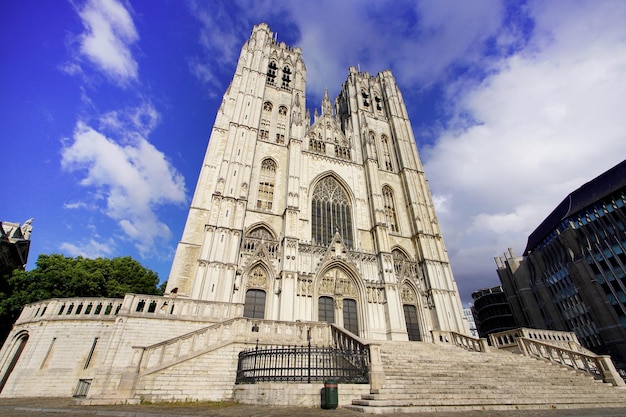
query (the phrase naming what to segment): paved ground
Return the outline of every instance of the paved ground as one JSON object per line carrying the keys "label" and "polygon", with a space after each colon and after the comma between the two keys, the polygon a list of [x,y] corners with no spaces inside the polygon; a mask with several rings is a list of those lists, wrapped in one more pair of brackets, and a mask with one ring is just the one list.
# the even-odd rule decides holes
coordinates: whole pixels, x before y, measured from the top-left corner
{"label": "paved ground", "polygon": [[[369,415],[344,409],[328,410],[312,408],[284,407],[252,406],[229,403],[204,403],[170,404],[166,403],[156,404],[101,406],[79,406],[72,399],[28,398],[21,399],[0,399],[0,417],[45,417],[84,416],[125,417],[175,417],[194,416],[217,417],[273,417],[277,416],[286,417],[361,417]],[[626,417],[626,408],[612,408],[608,407],[601,409],[550,410],[449,412],[406,414],[400,415],[407,417]]]}

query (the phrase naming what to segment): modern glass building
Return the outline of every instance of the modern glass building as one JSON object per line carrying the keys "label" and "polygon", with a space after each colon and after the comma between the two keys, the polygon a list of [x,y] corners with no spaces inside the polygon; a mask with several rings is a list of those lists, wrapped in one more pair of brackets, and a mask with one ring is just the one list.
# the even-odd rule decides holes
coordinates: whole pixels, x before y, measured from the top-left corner
{"label": "modern glass building", "polygon": [[619,367],[626,368],[626,176],[626,160],[617,165],[568,195],[536,229],[529,237],[523,257],[516,257],[511,250],[502,257],[496,258],[498,274],[516,320],[520,326],[570,331],[574,331],[584,346],[598,354],[610,354]]}
{"label": "modern glass building", "polygon": [[472,311],[477,331],[480,337],[486,338],[491,334],[513,329],[517,327],[505,294],[501,286],[496,286],[489,288],[482,289],[472,293],[472,298],[474,302],[472,306]]}

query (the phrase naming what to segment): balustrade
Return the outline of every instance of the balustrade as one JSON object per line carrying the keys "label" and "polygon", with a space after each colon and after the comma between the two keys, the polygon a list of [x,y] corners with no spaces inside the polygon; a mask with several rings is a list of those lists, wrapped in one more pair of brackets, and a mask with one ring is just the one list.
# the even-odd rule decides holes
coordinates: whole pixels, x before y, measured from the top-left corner
{"label": "balustrade", "polygon": [[478,339],[470,336],[455,332],[447,331],[432,331],[434,343],[443,344],[451,344],[469,351],[484,352],[488,350],[487,340],[483,338]]}
{"label": "balustrade", "polygon": [[556,331],[543,329],[521,328],[510,330],[491,334],[489,337],[490,343],[493,346],[502,349],[510,349],[518,347],[517,338],[524,337],[532,340],[543,341],[552,344],[579,350],[589,352],[580,345],[575,333],[571,332]]}
{"label": "balustrade", "polygon": [[525,355],[545,360],[565,366],[575,370],[588,373],[596,378],[612,384],[616,386],[624,386],[626,385],[620,375],[615,368],[609,356],[603,355],[588,354],[561,347],[524,337],[517,337],[517,342],[520,348]]}
{"label": "balustrade", "polygon": [[167,316],[167,318],[183,318],[187,320],[192,320],[214,322],[226,320],[242,315],[243,311],[243,304],[237,304],[207,301],[183,299],[172,297],[167,297],[133,294],[127,294],[125,298],[122,313],[129,316],[150,317],[158,318]]}
{"label": "balustrade", "polygon": [[332,340],[330,336],[329,325],[325,323],[307,322],[289,322],[258,320],[246,318],[235,318],[175,337],[171,339],[152,345],[144,347],[133,347],[136,351],[132,364],[137,367],[140,374],[147,374],[200,353],[207,352],[213,347],[217,347],[229,343],[255,343],[288,345],[307,342],[307,336],[316,344],[330,344]]}
{"label": "balustrade", "polygon": [[62,299],[56,298],[29,304],[25,306],[15,324],[21,324],[34,321],[47,320],[76,320],[74,319],[114,320],[121,310],[123,299],[111,298],[99,298],[92,297],[88,298],[66,298]]}

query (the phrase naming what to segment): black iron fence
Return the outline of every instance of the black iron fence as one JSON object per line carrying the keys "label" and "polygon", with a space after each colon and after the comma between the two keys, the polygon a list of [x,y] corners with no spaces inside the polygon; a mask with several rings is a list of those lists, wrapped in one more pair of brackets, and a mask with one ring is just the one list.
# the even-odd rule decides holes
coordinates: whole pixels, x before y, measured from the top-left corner
{"label": "black iron fence", "polygon": [[311,346],[280,346],[264,348],[256,347],[239,353],[238,366],[236,384],[264,382],[299,382],[303,383],[320,382],[331,379],[341,383],[368,383],[369,350],[367,346],[356,346],[352,349]]}

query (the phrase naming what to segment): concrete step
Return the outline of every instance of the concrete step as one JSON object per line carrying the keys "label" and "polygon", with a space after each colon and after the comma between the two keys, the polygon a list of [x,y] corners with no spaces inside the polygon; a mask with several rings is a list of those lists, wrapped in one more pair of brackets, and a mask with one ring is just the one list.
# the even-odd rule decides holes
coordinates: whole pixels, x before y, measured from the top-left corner
{"label": "concrete step", "polygon": [[385,377],[385,382],[382,389],[354,400],[348,408],[365,413],[402,413],[407,412],[530,409],[604,407],[608,404],[626,407],[626,390],[618,389],[595,379],[591,376],[541,361],[510,353],[496,352],[479,353],[466,351],[452,346],[441,346],[427,343],[403,342],[386,342],[381,344],[381,355]]}
{"label": "concrete step", "polygon": [[[475,397],[454,397],[442,399],[435,399],[431,398],[421,399],[416,398],[412,399],[392,400],[353,400],[352,405],[368,406],[375,407],[397,407],[420,406],[438,406],[445,405],[449,406],[456,405],[475,405],[479,404],[486,405],[518,405],[541,404],[549,405],[568,404],[581,404],[591,406],[607,405],[607,398],[581,397],[548,398],[548,396],[536,398],[531,398],[520,396],[512,396],[508,398],[485,396],[477,396]],[[611,401],[611,404],[617,406],[626,406],[626,399],[622,400]]]}

